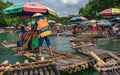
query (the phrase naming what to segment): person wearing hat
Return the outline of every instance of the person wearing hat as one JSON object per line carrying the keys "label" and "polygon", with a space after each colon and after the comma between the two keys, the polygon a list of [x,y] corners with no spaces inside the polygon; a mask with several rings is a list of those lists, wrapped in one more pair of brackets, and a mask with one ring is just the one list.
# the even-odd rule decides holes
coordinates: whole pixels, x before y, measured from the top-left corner
{"label": "person wearing hat", "polygon": [[52,32],[47,20],[46,16],[45,18],[41,13],[36,13],[31,17],[36,18],[35,23],[33,27],[34,28],[35,28],[38,34],[38,40],[39,52],[39,56],[42,56],[42,49],[43,49],[42,45],[44,41],[45,40],[50,52],[50,55],[52,55],[52,47],[50,43],[50,37],[48,36],[50,36]]}

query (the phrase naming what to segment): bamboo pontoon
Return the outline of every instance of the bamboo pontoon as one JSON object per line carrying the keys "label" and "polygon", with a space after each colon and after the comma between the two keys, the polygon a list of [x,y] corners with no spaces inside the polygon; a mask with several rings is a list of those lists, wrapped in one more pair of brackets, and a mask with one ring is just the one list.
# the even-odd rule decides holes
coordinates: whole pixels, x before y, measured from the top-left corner
{"label": "bamboo pontoon", "polygon": [[[58,70],[61,72],[69,73],[72,74],[74,72],[80,71],[85,69],[88,68],[88,67],[93,65],[95,63],[93,61],[87,58],[82,58],[84,57],[77,56],[70,54],[65,53],[56,51],[53,51],[53,56],[44,57],[45,60],[50,60],[55,62]],[[2,43],[4,47],[8,48],[15,51],[19,51],[20,48],[17,47],[16,42],[8,43],[10,42],[4,42]],[[36,61],[38,61],[34,55],[36,54],[30,52],[30,51],[27,50],[24,54],[26,56]],[[46,49],[42,50],[48,52],[50,52]]]}
{"label": "bamboo pontoon", "polygon": [[59,71],[57,70],[56,65],[53,61],[42,61],[32,62],[28,62],[28,60],[25,60],[24,63],[16,62],[16,64],[9,64],[9,63],[7,60],[5,61],[1,64],[0,65],[0,75],[3,75],[5,73],[3,72],[8,72],[8,75],[60,75]]}
{"label": "bamboo pontoon", "polygon": [[94,66],[94,67],[97,71],[101,73],[101,75],[115,75],[113,74],[114,72],[115,74],[116,75],[119,75],[120,73],[120,54],[114,53],[116,52],[112,52],[105,50],[104,50],[100,48],[96,45],[91,43],[86,43],[82,42],[78,44],[76,43],[71,43],[72,48],[73,48],[77,51],[84,54],[91,56],[97,61]]}
{"label": "bamboo pontoon", "polygon": [[116,55],[112,53],[108,53],[111,58],[106,60],[106,61],[103,60],[99,57],[93,52],[90,52],[90,54],[97,62],[94,66],[95,69],[100,73],[102,74],[100,75],[120,75],[120,57],[119,57]]}
{"label": "bamboo pontoon", "polygon": [[106,37],[102,38],[94,38],[84,37],[80,36],[82,37],[78,36],[76,37],[72,37],[70,38],[70,42],[82,42],[80,41],[85,42],[91,42],[104,41],[104,42],[107,41],[120,41],[119,39],[116,39],[112,37],[110,38],[104,38]]}

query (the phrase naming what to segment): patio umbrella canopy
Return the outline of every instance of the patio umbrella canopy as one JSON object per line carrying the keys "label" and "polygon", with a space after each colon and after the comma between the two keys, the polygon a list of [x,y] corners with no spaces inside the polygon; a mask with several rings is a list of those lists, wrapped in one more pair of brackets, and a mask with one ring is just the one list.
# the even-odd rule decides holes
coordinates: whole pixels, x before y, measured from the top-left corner
{"label": "patio umbrella canopy", "polygon": [[86,21],[88,19],[84,17],[74,17],[70,19],[69,22],[77,22]]}
{"label": "patio umbrella canopy", "polygon": [[116,22],[120,21],[120,17],[116,17],[116,18],[111,19],[111,22]]}
{"label": "patio umbrella canopy", "polygon": [[[34,25],[35,23],[34,19],[33,21],[28,22],[27,25]],[[53,20],[48,20],[49,25],[50,23],[54,24],[57,23]]]}
{"label": "patio umbrella canopy", "polygon": [[106,16],[111,16],[114,15],[112,16],[116,15],[120,15],[120,9],[116,8],[108,8],[110,9],[106,9],[100,12],[99,15]]}
{"label": "patio umbrella canopy", "polygon": [[48,20],[48,24],[49,23],[55,24],[56,22],[53,20]]}
{"label": "patio umbrella canopy", "polygon": [[24,16],[31,16],[35,13],[38,12],[44,14],[50,14],[56,16],[56,15],[55,11],[54,11],[46,6],[45,6],[38,2],[25,2],[27,3],[22,3],[13,5],[9,7],[4,10],[3,11],[4,14],[11,15]]}
{"label": "patio umbrella canopy", "polygon": [[61,23],[57,23],[53,25],[56,26],[61,25],[62,27],[62,24]]}

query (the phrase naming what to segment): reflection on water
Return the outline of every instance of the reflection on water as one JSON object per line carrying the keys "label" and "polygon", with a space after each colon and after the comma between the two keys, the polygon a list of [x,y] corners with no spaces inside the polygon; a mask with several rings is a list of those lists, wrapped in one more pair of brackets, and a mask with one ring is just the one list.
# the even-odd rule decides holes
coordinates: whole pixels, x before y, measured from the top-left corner
{"label": "reflection on water", "polygon": [[[70,37],[53,36],[51,36],[51,43],[54,51],[55,50],[56,50],[68,53],[79,55],[82,55],[80,54],[74,50],[70,47]],[[9,59],[10,63],[15,63],[16,61],[23,62],[23,60],[27,59],[29,58],[23,57],[25,56],[18,58],[16,56],[17,53],[9,49],[5,48],[1,45],[0,46],[0,63],[7,59],[8,61]],[[97,43],[100,47],[108,50],[115,51],[120,53],[119,48],[120,50],[120,44],[119,42],[101,41],[103,42],[98,41]],[[4,40],[11,41],[18,40],[17,35],[18,34],[15,34],[11,33],[13,34],[7,33],[2,33],[1,35],[0,33],[1,38],[0,36],[0,43]],[[92,68],[88,68],[88,69],[78,72],[77,72],[71,75],[100,75]],[[45,41],[43,46],[47,48],[45,43]],[[65,74],[61,73],[63,75],[67,75],[69,74]]]}

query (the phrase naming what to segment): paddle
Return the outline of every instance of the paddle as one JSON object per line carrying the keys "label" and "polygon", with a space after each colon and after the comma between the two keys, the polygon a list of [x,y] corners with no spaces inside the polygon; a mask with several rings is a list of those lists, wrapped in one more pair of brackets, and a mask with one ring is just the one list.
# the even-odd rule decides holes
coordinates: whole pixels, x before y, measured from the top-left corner
{"label": "paddle", "polygon": [[18,53],[18,57],[22,56],[24,54],[24,50],[25,51],[28,44],[36,28],[34,26],[34,28],[31,34],[26,42]]}

